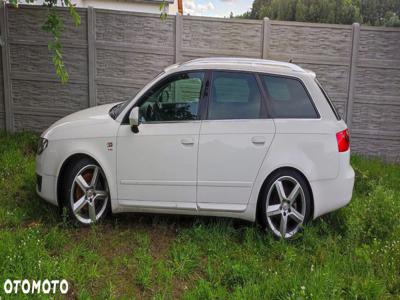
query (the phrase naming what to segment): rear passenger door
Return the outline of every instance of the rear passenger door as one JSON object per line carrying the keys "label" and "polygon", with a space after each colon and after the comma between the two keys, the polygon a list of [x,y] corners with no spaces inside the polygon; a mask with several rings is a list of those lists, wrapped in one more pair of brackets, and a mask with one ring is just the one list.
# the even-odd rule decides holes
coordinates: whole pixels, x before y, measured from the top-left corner
{"label": "rear passenger door", "polygon": [[208,101],[205,116],[201,126],[199,143],[197,187],[197,205],[200,210],[211,210],[242,211],[246,209],[253,185],[265,156],[274,136],[275,128],[273,120],[267,117],[266,104],[260,88],[261,83],[254,74],[245,72],[213,71],[208,88]]}

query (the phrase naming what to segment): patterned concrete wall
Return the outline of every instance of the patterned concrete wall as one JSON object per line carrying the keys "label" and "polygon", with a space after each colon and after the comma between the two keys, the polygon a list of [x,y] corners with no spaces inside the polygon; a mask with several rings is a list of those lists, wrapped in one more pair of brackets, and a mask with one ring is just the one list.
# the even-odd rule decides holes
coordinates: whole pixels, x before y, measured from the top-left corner
{"label": "patterned concrete wall", "polygon": [[348,94],[348,87],[350,67],[350,61],[352,46],[352,30],[351,26],[332,25],[322,24],[309,24],[293,22],[271,22],[270,28],[268,58],[285,61],[291,61],[303,67],[315,71],[319,80],[324,87],[342,116],[346,118],[346,109]]}
{"label": "patterned concrete wall", "polygon": [[124,12],[112,12],[105,10],[95,10],[95,44],[96,60],[95,65],[96,103],[101,104],[131,99],[141,87],[158,74],[164,68],[174,63],[175,51],[175,17],[169,17],[162,23],[158,15]]}
{"label": "patterned concrete wall", "polygon": [[393,161],[400,161],[400,33],[399,29],[366,27],[361,27],[359,45],[358,58],[356,72],[354,105],[352,119],[353,148],[360,153],[376,155],[382,156]]}
{"label": "patterned concrete wall", "polygon": [[249,57],[260,58],[262,50],[262,38],[263,30],[261,21],[240,20],[231,20],[227,23],[225,19],[217,18],[209,18],[185,16],[182,23],[182,57],[181,61],[186,61],[194,58],[212,56],[226,56]]}
{"label": "patterned concrete wall", "polygon": [[237,56],[273,59],[293,62],[316,72],[319,78],[352,131],[352,147],[357,152],[370,155],[377,155],[393,161],[400,161],[400,33],[399,29],[290,22],[211,18],[187,16],[170,16],[162,23],[158,15],[104,10],[90,8],[77,10],[83,20],[81,26],[75,28],[66,10],[60,9],[65,25],[63,36],[64,57],[70,76],[69,84],[62,85],[55,76],[47,44],[50,37],[40,30],[46,12],[44,8],[21,5],[19,9],[1,8],[0,20],[2,40],[2,54],[0,58],[0,128],[6,128],[11,131],[32,130],[41,131],[62,116],[89,106],[131,99],[141,87],[168,65],[199,57],[216,56]]}
{"label": "patterned concrete wall", "polygon": [[50,36],[40,29],[45,19],[46,10],[38,7],[22,7],[17,9],[7,8],[7,29],[9,61],[10,70],[9,71],[11,95],[10,103],[12,108],[11,124],[16,131],[25,130],[41,130],[61,117],[75,111],[88,107],[88,60],[86,16],[86,10],[78,10],[82,21],[81,26],[75,27],[66,10],[60,10],[64,23],[65,30],[63,35],[64,59],[70,78],[69,84],[63,86],[55,75],[50,53],[47,46]]}

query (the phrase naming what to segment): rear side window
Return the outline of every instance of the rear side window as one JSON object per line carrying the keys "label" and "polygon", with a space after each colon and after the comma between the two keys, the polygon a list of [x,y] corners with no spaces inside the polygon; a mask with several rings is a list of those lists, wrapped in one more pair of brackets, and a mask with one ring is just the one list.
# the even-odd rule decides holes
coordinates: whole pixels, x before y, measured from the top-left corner
{"label": "rear side window", "polygon": [[208,115],[208,119],[212,120],[231,119],[258,119],[261,115],[261,94],[258,87],[257,82],[253,74],[236,72],[213,72],[211,90],[211,97],[209,102]]}
{"label": "rear side window", "polygon": [[299,80],[290,78],[276,76],[264,75],[262,76],[262,81],[267,93],[270,106],[269,108],[271,116],[274,118],[318,118],[318,115],[310,97],[306,91],[304,86]]}
{"label": "rear side window", "polygon": [[326,92],[322,87],[322,86],[316,78],[315,80],[316,82],[319,87],[325,98],[332,110],[337,120],[340,121],[341,119],[341,118],[335,107],[333,103]]}

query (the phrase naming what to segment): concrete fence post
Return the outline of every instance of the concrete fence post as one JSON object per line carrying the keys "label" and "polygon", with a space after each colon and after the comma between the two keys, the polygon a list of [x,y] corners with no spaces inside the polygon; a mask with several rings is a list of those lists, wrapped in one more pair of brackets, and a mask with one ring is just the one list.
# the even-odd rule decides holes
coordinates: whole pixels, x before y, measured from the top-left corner
{"label": "concrete fence post", "polygon": [[350,59],[350,68],[348,84],[348,93],[346,109],[346,122],[350,131],[352,126],[352,115],[353,107],[355,92],[355,82],[357,67],[358,59],[359,45],[360,31],[360,27],[359,23],[353,23],[352,28],[352,43]]}
{"label": "concrete fence post", "polygon": [[181,51],[182,45],[182,41],[183,21],[183,16],[178,13],[177,12],[175,19],[175,63],[181,62],[182,58]]}
{"label": "concrete fence post", "polygon": [[96,88],[95,75],[96,77],[96,47],[95,43],[96,35],[95,28],[96,26],[95,11],[93,7],[88,7],[87,12],[87,25],[88,57],[88,81],[89,103],[89,107],[95,106],[97,105]]}
{"label": "concrete fence post", "polygon": [[14,132],[14,115],[11,94],[12,96],[11,87],[12,89],[10,75],[11,70],[10,59],[9,47],[8,36],[8,21],[7,6],[4,2],[0,9],[0,16],[1,38],[2,62],[3,81],[4,99],[5,121],[6,132]]}
{"label": "concrete fence post", "polygon": [[265,17],[263,20],[262,39],[262,58],[264,59],[268,58],[269,54],[269,47],[270,29],[271,29],[270,26],[271,26],[269,18]]}

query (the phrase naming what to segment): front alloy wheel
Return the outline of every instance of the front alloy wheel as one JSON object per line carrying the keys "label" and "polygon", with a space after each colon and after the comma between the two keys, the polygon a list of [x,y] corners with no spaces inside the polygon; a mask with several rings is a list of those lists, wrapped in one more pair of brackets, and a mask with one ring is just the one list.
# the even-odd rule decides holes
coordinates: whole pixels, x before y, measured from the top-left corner
{"label": "front alloy wheel", "polygon": [[101,168],[91,160],[87,159],[82,159],[73,166],[69,171],[67,178],[66,186],[68,187],[64,194],[64,198],[71,216],[82,224],[88,225],[97,222],[105,216],[109,208],[109,190],[106,178]]}

